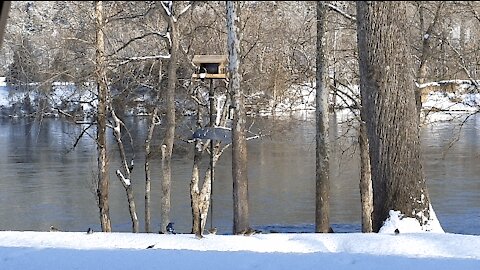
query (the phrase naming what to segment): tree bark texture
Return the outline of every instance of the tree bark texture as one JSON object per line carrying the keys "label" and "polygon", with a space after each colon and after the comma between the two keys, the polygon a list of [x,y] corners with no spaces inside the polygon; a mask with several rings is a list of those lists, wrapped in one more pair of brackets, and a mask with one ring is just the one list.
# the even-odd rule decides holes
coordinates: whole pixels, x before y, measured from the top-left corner
{"label": "tree bark texture", "polygon": [[421,162],[418,120],[415,99],[411,55],[406,39],[409,24],[406,17],[406,8],[407,2],[392,2],[358,1],[357,6],[357,33],[359,52],[360,74],[360,84],[362,104],[362,109],[365,117],[369,144],[374,196],[373,230],[378,231],[389,214],[389,210],[396,210],[408,217],[415,217],[423,226],[429,219],[429,199]]}
{"label": "tree bark texture", "polygon": [[[190,192],[192,212],[192,233],[198,235],[202,235],[205,228],[208,211],[209,205],[210,207],[211,183],[210,170],[207,171],[203,183],[202,189],[200,191],[200,166],[202,155],[206,146],[203,144],[201,140],[196,140],[194,147],[194,157],[190,187]],[[204,115],[204,110],[202,104],[197,104],[197,121],[196,128],[202,128],[202,124]]]}
{"label": "tree bark texture", "polygon": [[175,90],[176,86],[177,56],[179,46],[177,26],[174,18],[173,17],[173,6],[169,17],[166,13],[166,17],[168,20],[169,30],[171,41],[170,54],[170,58],[167,69],[168,79],[166,93],[166,127],[162,152],[162,172],[163,176],[162,185],[161,212],[161,231],[164,232],[166,227],[170,221],[171,200],[171,163],[174,141],[176,120],[175,117]]}
{"label": "tree bark texture", "polygon": [[97,192],[101,226],[103,232],[111,232],[111,223],[109,211],[109,168],[107,150],[107,139],[106,132],[107,116],[108,88],[106,78],[105,49],[104,36],[104,31],[103,6],[102,1],[97,1],[95,4],[96,30],[96,77],[98,88],[97,126],[97,141],[98,163],[98,181]]}
{"label": "tree bark texture", "polygon": [[360,183],[359,185],[361,201],[362,217],[362,232],[367,233],[373,232],[372,216],[373,210],[373,192],[371,174],[371,169],[369,153],[369,147],[365,123],[362,118],[360,121],[359,134],[360,167]]}
{"label": "tree bark texture", "polygon": [[240,51],[239,31],[240,27],[239,15],[237,13],[239,9],[238,1],[226,1],[227,23],[227,28],[228,36],[227,40],[228,58],[229,60],[228,69],[230,76],[229,91],[232,96],[232,106],[234,110],[234,115],[232,125],[232,167],[233,189],[233,206],[234,210],[233,217],[233,233],[237,234],[248,229],[249,225],[248,191],[247,162],[247,149],[245,133],[246,121],[246,114],[244,106],[244,93],[240,86],[241,76],[239,69],[240,65],[240,59],[239,55]]}
{"label": "tree bark texture", "polygon": [[317,27],[316,62],[316,151],[316,199],[315,222],[315,232],[328,233],[330,229],[330,223],[329,219],[330,211],[329,201],[330,193],[329,147],[329,112],[328,104],[329,92],[326,86],[325,66],[326,62],[324,47],[324,40],[326,16],[326,9],[322,1],[317,1]]}

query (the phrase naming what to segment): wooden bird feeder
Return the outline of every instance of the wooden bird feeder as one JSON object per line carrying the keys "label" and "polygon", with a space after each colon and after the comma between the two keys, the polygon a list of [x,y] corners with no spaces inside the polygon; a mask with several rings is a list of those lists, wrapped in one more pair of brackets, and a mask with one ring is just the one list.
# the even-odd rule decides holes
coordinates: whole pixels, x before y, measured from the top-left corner
{"label": "wooden bird feeder", "polygon": [[227,67],[228,59],[227,55],[195,55],[192,61],[195,66],[196,66],[196,70],[194,74],[192,74],[192,79],[227,79]]}

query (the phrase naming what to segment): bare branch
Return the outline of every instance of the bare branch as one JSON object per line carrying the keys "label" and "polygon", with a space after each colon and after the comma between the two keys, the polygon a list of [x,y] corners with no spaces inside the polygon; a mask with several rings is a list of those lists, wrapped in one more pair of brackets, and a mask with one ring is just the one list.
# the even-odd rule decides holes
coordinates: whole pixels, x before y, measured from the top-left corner
{"label": "bare branch", "polygon": [[345,18],[353,22],[356,22],[356,17],[353,15],[348,14],[348,13],[336,6],[332,4],[328,3],[324,5],[329,9],[336,12],[341,15]]}
{"label": "bare branch", "polygon": [[193,7],[196,2],[197,1],[190,1],[190,3],[185,7],[183,7],[185,8],[181,10],[178,16],[178,18],[179,18],[189,10],[189,9]]}
{"label": "bare branch", "polygon": [[154,32],[150,32],[145,34],[131,39],[127,42],[124,44],[114,52],[111,54],[107,56],[110,57],[116,54],[127,47],[132,43],[139,40],[143,39],[150,36],[158,36],[164,39],[169,40],[170,40],[169,33]]}
{"label": "bare branch", "polygon": [[130,179],[125,178],[124,176],[120,170],[116,170],[116,174],[118,177],[120,181],[124,187],[124,188],[128,188],[131,184],[131,183]]}
{"label": "bare branch", "polygon": [[119,66],[124,65],[131,62],[136,61],[152,60],[163,59],[170,59],[170,55],[153,55],[151,56],[131,57],[123,61],[118,64]]}
{"label": "bare branch", "polygon": [[150,2],[150,6],[148,8],[145,12],[139,14],[135,14],[127,16],[121,17],[114,17],[122,13],[125,10],[122,10],[107,18],[106,21],[108,23],[121,20],[135,19],[136,18],[144,17],[150,13],[154,8],[153,2]]}

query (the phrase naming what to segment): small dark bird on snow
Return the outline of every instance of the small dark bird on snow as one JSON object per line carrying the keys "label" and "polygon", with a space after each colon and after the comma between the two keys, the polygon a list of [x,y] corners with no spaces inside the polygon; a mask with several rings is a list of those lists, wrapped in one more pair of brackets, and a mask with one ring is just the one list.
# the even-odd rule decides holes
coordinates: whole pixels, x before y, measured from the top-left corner
{"label": "small dark bird on snow", "polygon": [[239,235],[250,236],[256,233],[257,232],[253,229],[249,227],[249,228],[246,229],[238,233]]}
{"label": "small dark bird on snow", "polygon": [[171,222],[166,226],[166,231],[167,233],[176,234],[175,229],[174,231],[173,224],[175,223]]}
{"label": "small dark bird on snow", "polygon": [[246,236],[250,236],[256,233],[257,232],[253,229],[249,227],[246,231],[244,235]]}
{"label": "small dark bird on snow", "polygon": [[217,233],[217,229],[218,228],[214,227],[208,230],[209,234],[211,234],[215,235]]}
{"label": "small dark bird on snow", "polygon": [[154,244],[149,246],[148,245],[147,249],[150,249],[154,247],[156,245]]}
{"label": "small dark bird on snow", "polygon": [[50,226],[50,232],[59,232],[62,231],[57,228],[53,226]]}
{"label": "small dark bird on snow", "polygon": [[396,236],[397,235],[400,233],[400,232],[398,228],[397,229],[396,228],[394,232]]}
{"label": "small dark bird on snow", "polygon": [[93,229],[89,228],[88,227],[87,234],[92,234],[94,232]]}

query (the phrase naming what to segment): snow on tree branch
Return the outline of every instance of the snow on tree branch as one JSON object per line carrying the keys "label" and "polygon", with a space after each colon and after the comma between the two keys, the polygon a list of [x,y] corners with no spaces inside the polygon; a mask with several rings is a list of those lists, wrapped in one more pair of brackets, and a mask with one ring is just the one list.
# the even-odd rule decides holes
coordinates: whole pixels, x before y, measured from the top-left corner
{"label": "snow on tree branch", "polygon": [[125,178],[120,170],[116,170],[116,173],[122,183],[125,188],[129,187],[131,184],[131,183],[130,179]]}
{"label": "snow on tree branch", "polygon": [[177,22],[177,21],[173,13],[173,1],[161,1],[161,4],[165,12],[168,17],[172,18],[173,22]]}
{"label": "snow on tree branch", "polygon": [[124,65],[131,62],[136,61],[150,60],[155,59],[170,59],[170,55],[153,55],[151,56],[147,56],[135,57],[131,57],[119,63],[119,65]]}
{"label": "snow on tree branch", "polygon": [[331,10],[336,12],[338,13],[347,19],[353,21],[351,22],[356,22],[356,17],[353,15],[348,14],[348,13],[336,6],[332,4],[329,3],[324,5]]}
{"label": "snow on tree branch", "polygon": [[165,39],[169,41],[170,46],[171,46],[171,42],[170,35],[167,31],[167,33],[155,32],[150,32],[145,34],[131,39],[120,47],[116,51],[109,55],[109,57],[116,54],[127,47],[132,43],[138,40],[140,40],[153,35],[158,36]]}
{"label": "snow on tree branch", "polygon": [[196,3],[193,1],[191,1],[187,6],[183,8],[181,12],[179,13],[178,17],[180,17],[190,9],[193,5],[192,3]]}

